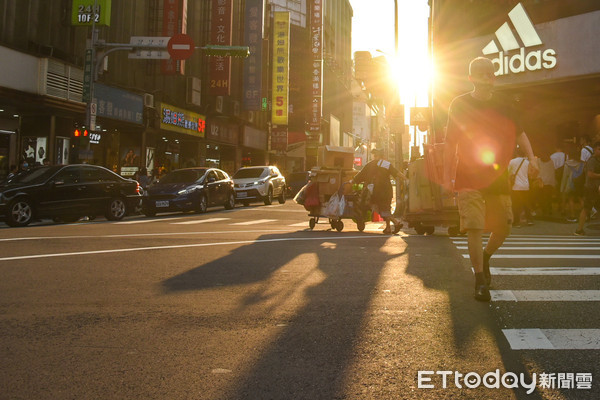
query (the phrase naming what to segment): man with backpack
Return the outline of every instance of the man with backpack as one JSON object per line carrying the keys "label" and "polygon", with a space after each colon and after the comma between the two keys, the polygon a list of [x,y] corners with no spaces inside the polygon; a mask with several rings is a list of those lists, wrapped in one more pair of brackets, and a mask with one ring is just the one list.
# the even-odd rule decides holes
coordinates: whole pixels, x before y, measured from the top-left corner
{"label": "man with backpack", "polygon": [[593,156],[588,159],[585,169],[586,177],[583,198],[584,198],[583,207],[580,213],[578,227],[574,234],[580,236],[585,235],[584,226],[588,216],[591,212],[592,208],[596,203],[600,195],[599,193],[600,185],[600,141],[593,144]]}

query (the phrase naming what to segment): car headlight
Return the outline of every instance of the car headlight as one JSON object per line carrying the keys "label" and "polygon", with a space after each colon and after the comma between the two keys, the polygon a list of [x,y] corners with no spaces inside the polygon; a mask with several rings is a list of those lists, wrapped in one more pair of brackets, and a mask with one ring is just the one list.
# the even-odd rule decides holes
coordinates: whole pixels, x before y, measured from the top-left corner
{"label": "car headlight", "polygon": [[263,185],[266,181],[266,179],[262,179],[262,180],[255,181],[251,184],[255,186]]}
{"label": "car headlight", "polygon": [[193,192],[197,189],[201,188],[201,186],[199,187],[195,186],[191,186],[191,187],[186,188],[179,191],[178,190],[178,195],[185,195],[190,194]]}

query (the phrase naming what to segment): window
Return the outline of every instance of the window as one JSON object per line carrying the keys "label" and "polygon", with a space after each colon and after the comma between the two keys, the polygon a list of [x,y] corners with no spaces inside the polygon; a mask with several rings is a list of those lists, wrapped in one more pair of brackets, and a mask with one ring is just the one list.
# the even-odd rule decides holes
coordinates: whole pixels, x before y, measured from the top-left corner
{"label": "window", "polygon": [[118,177],[109,171],[100,168],[88,167],[84,167],[82,170],[82,182],[117,182]]}
{"label": "window", "polygon": [[64,184],[72,184],[79,183],[80,179],[80,175],[79,171],[75,168],[65,168],[57,174],[55,178],[55,182],[61,182]]}

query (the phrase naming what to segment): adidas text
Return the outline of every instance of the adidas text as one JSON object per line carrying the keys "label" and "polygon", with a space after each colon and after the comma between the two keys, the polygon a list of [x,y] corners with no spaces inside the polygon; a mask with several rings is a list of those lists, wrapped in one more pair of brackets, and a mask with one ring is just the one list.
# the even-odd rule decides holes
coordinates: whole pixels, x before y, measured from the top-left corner
{"label": "adidas text", "polygon": [[527,71],[532,71],[544,69],[552,69],[557,65],[556,52],[552,49],[531,51],[526,53],[524,48],[520,48],[520,52],[511,56],[507,55],[505,56],[503,51],[499,52],[498,57],[491,59],[495,67],[495,75],[497,76],[506,75],[513,72],[515,74]]}

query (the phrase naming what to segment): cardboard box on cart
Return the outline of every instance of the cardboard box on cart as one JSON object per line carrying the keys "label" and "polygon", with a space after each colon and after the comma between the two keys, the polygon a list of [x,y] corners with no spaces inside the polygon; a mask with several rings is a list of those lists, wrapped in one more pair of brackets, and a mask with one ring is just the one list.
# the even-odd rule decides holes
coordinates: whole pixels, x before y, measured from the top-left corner
{"label": "cardboard box on cart", "polygon": [[[357,171],[351,170],[321,169],[323,168],[316,167],[312,169],[313,181],[318,183],[319,191],[319,196],[322,203],[327,202],[332,195],[337,192],[343,182],[348,182],[356,175]],[[344,185],[343,195],[348,195],[352,193],[352,189],[351,185]]]}
{"label": "cardboard box on cart", "polygon": [[325,145],[318,148],[317,161],[317,165],[324,169],[339,169],[352,170],[354,161],[354,149],[351,147],[346,147]]}

